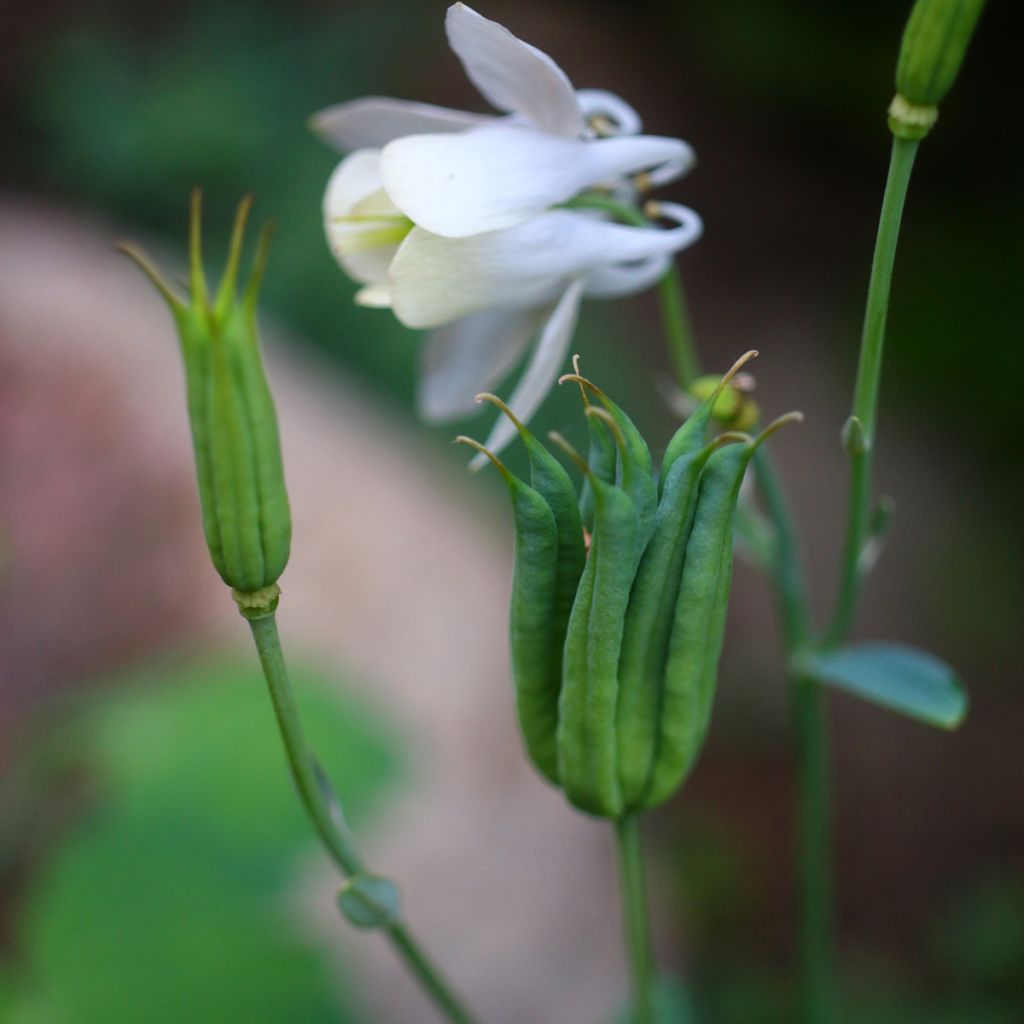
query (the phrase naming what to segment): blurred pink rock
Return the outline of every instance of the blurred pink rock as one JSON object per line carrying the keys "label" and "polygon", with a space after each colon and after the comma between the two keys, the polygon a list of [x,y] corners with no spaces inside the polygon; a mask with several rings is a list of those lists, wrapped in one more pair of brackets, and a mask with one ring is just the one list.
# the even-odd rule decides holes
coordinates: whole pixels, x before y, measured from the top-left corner
{"label": "blurred pink rock", "polygon": [[[511,532],[502,505],[491,504],[478,482],[438,455],[412,424],[393,421],[364,393],[266,332],[270,380],[277,399],[295,524],[293,558],[282,580],[281,627],[286,646],[332,664],[393,722],[408,743],[416,779],[362,838],[371,864],[401,882],[410,923],[489,1021],[567,1023],[607,1017],[625,989],[608,829],[567,810],[560,796],[535,777],[520,752],[507,667],[506,624]],[[176,339],[161,300],[110,243],[116,230],[9,200],[0,206],[0,673],[0,737],[10,737],[24,711],[48,694],[172,647],[248,646],[247,630],[208,561],[200,530]],[[314,926],[324,931],[326,963],[344,942],[381,1020],[426,1020],[423,999],[379,940],[352,933],[332,909],[330,873],[311,849],[311,870],[302,901]]]}

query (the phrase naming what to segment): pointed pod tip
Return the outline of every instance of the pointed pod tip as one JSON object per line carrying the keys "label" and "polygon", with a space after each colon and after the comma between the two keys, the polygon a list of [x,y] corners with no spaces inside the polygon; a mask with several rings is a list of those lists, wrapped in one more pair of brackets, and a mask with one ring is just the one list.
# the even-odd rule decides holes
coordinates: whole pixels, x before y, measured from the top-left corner
{"label": "pointed pod tip", "polygon": [[484,392],[475,396],[475,401],[480,402],[488,402],[498,408],[510,421],[523,438],[525,439],[529,433],[526,427],[506,403],[500,397],[488,392]]}
{"label": "pointed pod tip", "polygon": [[720,379],[711,394],[708,400],[713,408],[724,391],[734,380],[745,365],[760,354],[757,350],[751,349],[739,357]]}
{"label": "pointed pod tip", "polygon": [[794,410],[781,415],[765,427],[753,440],[753,446],[758,447],[779,430],[791,423],[800,423],[804,421],[804,414],[800,411]]}
{"label": "pointed pod tip", "polygon": [[458,435],[453,443],[467,445],[476,450],[477,454],[469,464],[469,469],[473,472],[477,472],[490,461],[511,485],[513,479],[512,475],[499,458],[481,443],[466,435]]}
{"label": "pointed pod tip", "polygon": [[610,430],[617,445],[624,459],[626,456],[626,440],[620,425],[609,411],[603,407],[588,405],[584,410],[584,415],[598,419]]}
{"label": "pointed pod tip", "polygon": [[748,433],[741,431],[726,431],[714,438],[710,443],[708,447],[713,451],[725,446],[729,444],[738,443],[750,444],[754,443],[754,437]]}
{"label": "pointed pod tip", "polygon": [[130,240],[117,240],[114,244],[114,248],[133,262],[145,275],[157,290],[171,309],[172,313],[176,314],[184,309],[184,302],[177,296],[173,292],[160,273],[142,250]]}
{"label": "pointed pod tip", "polygon": [[549,439],[563,451],[568,456],[584,475],[593,480],[592,472],[589,465],[586,460],[576,448],[558,431],[551,431],[548,435]]}

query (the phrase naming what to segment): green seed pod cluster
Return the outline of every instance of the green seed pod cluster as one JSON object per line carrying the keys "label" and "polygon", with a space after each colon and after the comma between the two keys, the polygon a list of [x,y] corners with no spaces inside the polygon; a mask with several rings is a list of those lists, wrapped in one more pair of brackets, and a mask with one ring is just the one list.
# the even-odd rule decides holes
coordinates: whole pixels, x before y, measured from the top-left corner
{"label": "green seed pod cluster", "polygon": [[961,67],[970,41],[986,0],[916,0],[905,30],[897,65],[896,78],[897,93],[889,112],[890,129],[900,138],[918,139],[927,134],[938,117],[938,105],[952,86]]}
{"label": "green seed pod cluster", "polygon": [[753,351],[735,365],[671,439],[656,477],[647,445],[630,419],[603,391],[577,373],[561,378],[579,384],[592,439],[587,460],[557,434],[550,435],[582,471],[584,484],[580,497],[563,465],[492,395],[483,395],[510,416],[525,445],[530,471],[528,484],[473,439],[459,438],[488,455],[510,487],[515,528],[515,558],[510,619],[510,641],[519,721],[527,750],[537,769],[583,811],[614,819],[668,800],[687,776],[703,743],[711,713],[731,580],[734,515],[745,470],[758,445],[793,413],[755,436],[729,432],[707,441],[714,403]]}
{"label": "green seed pod cluster", "polygon": [[245,199],[238,207],[226,268],[216,295],[209,294],[202,266],[200,196],[197,190],[192,196],[190,224],[190,294],[187,301],[175,295],[141,252],[129,245],[120,247],[148,276],[168,304],[176,324],[185,370],[187,399],[204,532],[212,562],[225,583],[235,589],[243,616],[265,614],[276,602],[276,582],[286,566],[290,550],[291,522],[283,471],[275,409],[262,364],[256,326],[257,299],[268,252],[270,233],[265,227],[258,242],[249,281],[240,297],[237,293],[239,266],[251,199]]}

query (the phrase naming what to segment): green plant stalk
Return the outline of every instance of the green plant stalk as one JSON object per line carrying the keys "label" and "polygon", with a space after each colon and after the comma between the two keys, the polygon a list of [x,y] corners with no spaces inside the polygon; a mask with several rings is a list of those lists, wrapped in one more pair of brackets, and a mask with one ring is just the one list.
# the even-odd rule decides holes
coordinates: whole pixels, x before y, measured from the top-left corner
{"label": "green plant stalk", "polygon": [[[821,1024],[835,1019],[835,975],[833,941],[831,842],[827,746],[825,738],[824,693],[789,667],[788,678],[796,750],[797,858],[799,866],[799,920],[798,947],[802,1018],[808,1024]],[[801,652],[812,642],[808,593],[799,540],[792,514],[771,453],[762,447],[754,458],[754,470],[774,536],[769,568],[776,593],[787,666],[797,664]],[[700,374],[695,356],[692,373]]]}
{"label": "green plant stalk", "polygon": [[799,909],[799,1019],[807,1024],[831,1024],[839,1019],[834,948],[832,841],[830,806],[830,779],[825,721],[825,693],[818,682],[795,673],[790,680],[797,760],[797,789]]}
{"label": "green plant stalk", "polygon": [[[274,613],[248,620],[269,691],[292,776],[303,805],[326,850],[345,876],[363,871],[363,863],[344,827],[332,814],[331,803],[315,759],[306,741],[288,676]],[[402,923],[397,923],[384,930],[394,949],[429,997],[452,1024],[473,1024],[473,1018]]]}
{"label": "green plant stalk", "polygon": [[633,1007],[632,1024],[653,1024],[653,966],[647,906],[646,885],[638,815],[627,815],[615,821],[623,921],[629,960]]}
{"label": "green plant stalk", "polygon": [[[674,260],[658,283],[657,287],[663,323],[665,327],[670,357],[678,384],[686,391],[699,375],[699,366],[680,272]],[[641,211],[599,192],[590,192],[576,197],[565,204],[566,208],[597,209],[610,214],[621,222],[635,227],[650,228],[653,222]]]}
{"label": "green plant stalk", "polygon": [[835,962],[833,934],[830,791],[825,721],[825,694],[817,684],[796,672],[793,667],[812,640],[806,581],[797,533],[784,491],[769,452],[762,448],[755,457],[754,468],[766,511],[774,529],[775,546],[771,563],[786,656],[796,754],[797,853],[799,898],[798,944],[801,1018],[807,1024],[823,1024],[837,1019]]}
{"label": "green plant stalk", "polygon": [[850,627],[862,582],[861,559],[867,534],[870,513],[872,461],[875,442],[878,399],[886,323],[895,255],[906,196],[919,141],[894,137],[871,269],[852,412],[859,419],[863,429],[864,443],[861,450],[850,453],[851,475],[847,524],[836,609],[825,636],[825,646],[835,646],[842,642]]}
{"label": "green plant stalk", "polygon": [[679,386],[687,391],[700,374],[681,276],[677,263],[673,261],[657,286],[663,321],[665,326],[670,356]]}

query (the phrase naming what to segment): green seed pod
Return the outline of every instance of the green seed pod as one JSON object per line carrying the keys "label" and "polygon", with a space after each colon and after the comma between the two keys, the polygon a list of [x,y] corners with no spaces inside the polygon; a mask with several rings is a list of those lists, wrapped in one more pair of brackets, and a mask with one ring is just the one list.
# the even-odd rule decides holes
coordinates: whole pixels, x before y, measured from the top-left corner
{"label": "green seed pod", "polygon": [[785,423],[801,417],[791,414],[772,423],[757,438],[740,445],[730,445],[713,452],[701,474],[693,524],[688,537],[664,672],[655,758],[641,806],[652,807],[669,798],[681,784],[700,751],[708,726],[723,640],[732,568],[733,524],[739,492],[747,466],[758,446]]}
{"label": "green seed pod", "polygon": [[199,191],[192,196],[190,252],[190,301],[175,296],[142,254],[128,245],[121,249],[141,267],[166,300],[177,326],[185,369],[188,408],[205,538],[215,568],[227,584],[244,596],[273,587],[286,566],[290,549],[291,521],[280,450],[276,414],[262,364],[256,327],[257,296],[268,253],[269,230],[265,228],[259,239],[250,279],[240,299],[236,289],[244,232],[252,200],[246,198],[238,207],[227,265],[216,297],[209,298],[201,262]]}
{"label": "green seed pod", "polygon": [[707,730],[723,637],[731,577],[733,520],[744,471],[757,446],[790,417],[783,417],[756,438],[727,432],[708,444],[705,439],[714,403],[753,351],[740,359],[672,439],[666,457],[659,498],[647,447],[629,418],[601,390],[577,374],[566,377],[580,383],[592,438],[607,436],[615,445],[614,481],[597,473],[559,434],[550,435],[582,470],[592,496],[593,516],[589,553],[584,562],[581,521],[571,483],[562,467],[493,395],[481,395],[508,414],[524,441],[531,464],[531,487],[510,474],[501,462],[475,442],[461,437],[489,457],[509,483],[517,532],[510,633],[520,721],[529,754],[547,778],[561,786],[571,804],[591,814],[614,818],[650,807],[671,795],[693,763]]}
{"label": "green seed pod", "polygon": [[585,410],[591,422],[601,420],[615,441],[617,454],[615,484],[629,495],[636,507],[639,522],[638,555],[647,541],[653,528],[657,502],[657,490],[649,448],[631,419],[597,386],[577,373],[563,376],[558,383],[573,381],[579,384],[584,393],[589,392],[598,399],[606,415],[599,415],[602,410],[588,404]]}
{"label": "green seed pod", "polygon": [[566,471],[509,410],[501,400],[492,395],[478,396],[497,405],[519,429],[530,459],[532,488],[515,477],[496,457],[468,438],[458,439],[482,451],[502,473],[511,491],[515,529],[515,563],[510,611],[510,644],[519,723],[529,755],[541,774],[558,785],[556,738],[563,647],[570,613],[585,560],[582,529],[574,489]]}
{"label": "green seed pod", "polygon": [[[590,482],[591,475],[607,483],[613,483],[616,477],[617,455],[616,446],[611,434],[606,426],[598,417],[587,417],[587,421],[590,440],[587,461],[589,472],[584,477],[579,502],[579,506],[584,527],[589,532],[593,532],[594,514],[594,494]],[[581,398],[585,408],[591,405],[587,388],[580,383]],[[576,376],[580,376],[579,357],[574,355],[573,362]]]}
{"label": "green seed pod", "polygon": [[618,767],[624,802],[628,810],[640,807],[649,784],[656,758],[663,711],[666,666],[688,539],[692,530],[702,470],[715,449],[728,442],[750,440],[744,434],[725,434],[702,449],[680,455],[672,465],[658,508],[655,528],[636,575],[626,615],[619,665],[618,742]]}
{"label": "green seed pod", "polygon": [[897,136],[914,139],[923,137],[936,121],[938,105],[952,86],[963,62],[967,48],[986,0],[916,0],[904,33],[896,71],[897,94],[889,113],[890,128]]}
{"label": "green seed pod", "polygon": [[556,595],[552,627],[559,649],[562,645],[573,601],[586,558],[582,522],[575,490],[569,475],[562,466],[525,426],[516,418],[502,400],[491,394],[481,394],[477,399],[488,401],[497,406],[511,421],[518,431],[526,449],[529,461],[532,487],[544,498],[553,513],[558,533],[558,549],[556,573]]}
{"label": "green seed pod", "polygon": [[[625,613],[636,565],[635,554],[640,523],[633,500],[621,489],[588,474],[594,495],[594,527],[588,559],[581,577],[565,641],[557,739],[559,776],[566,797],[576,806],[592,814],[616,818],[623,809],[617,770],[616,711],[618,696],[617,671]],[[579,456],[556,435],[556,439],[589,471]]]}

